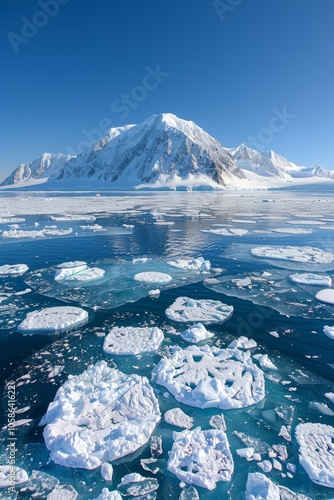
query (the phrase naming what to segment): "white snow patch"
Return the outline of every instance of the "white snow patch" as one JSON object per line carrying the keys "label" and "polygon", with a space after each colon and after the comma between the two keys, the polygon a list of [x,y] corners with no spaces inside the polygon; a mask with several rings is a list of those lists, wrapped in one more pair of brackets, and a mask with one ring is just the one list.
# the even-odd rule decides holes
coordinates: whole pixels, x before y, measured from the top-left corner
{"label": "white snow patch", "polygon": [[178,297],[170,307],[166,309],[166,316],[173,321],[182,322],[220,323],[228,319],[234,311],[233,307],[216,300],[207,300],[203,299],[198,300],[186,297]]}
{"label": "white snow patch", "polygon": [[206,430],[202,431],[200,427],[198,427],[192,431],[188,430],[180,432],[174,432],[173,437],[174,443],[168,459],[168,470],[176,475],[178,479],[188,484],[193,484],[211,490],[215,489],[217,481],[230,481],[234,469],[234,465],[228,442],[227,437],[224,431],[215,429]]}
{"label": "white snow patch", "polygon": [[163,332],[158,327],[133,327],[113,327],[104,340],[103,350],[108,354],[119,355],[137,355],[143,353],[156,351],[160,346],[164,338]]}
{"label": "white snow patch", "polygon": [[22,332],[36,331],[41,332],[63,331],[75,326],[81,326],[88,321],[88,312],[78,307],[68,306],[62,306],[60,307],[52,307],[28,313],[23,321],[18,325],[18,330]]}
{"label": "white snow patch", "polygon": [[91,366],[80,375],[72,376],[59,388],[54,400],[49,406],[46,414],[41,421],[41,425],[46,425],[43,433],[46,445],[51,452],[50,458],[56,463],[69,467],[79,467],[93,470],[104,462],[112,461],[134,452],[148,441],[161,416],[157,399],[152,388],[145,377],[134,375],[126,375],[114,368],[110,368],[105,361],[101,361]]}

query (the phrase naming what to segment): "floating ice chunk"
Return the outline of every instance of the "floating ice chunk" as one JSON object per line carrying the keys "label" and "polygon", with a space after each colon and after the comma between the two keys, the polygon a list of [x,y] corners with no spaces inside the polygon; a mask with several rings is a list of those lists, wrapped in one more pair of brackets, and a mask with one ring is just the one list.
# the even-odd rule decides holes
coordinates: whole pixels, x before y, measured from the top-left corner
{"label": "floating ice chunk", "polygon": [[208,331],[202,323],[195,323],[197,324],[193,325],[183,332],[181,333],[181,337],[186,341],[190,343],[197,343],[204,340],[211,338],[214,334],[213,333]]}
{"label": "floating ice chunk", "polygon": [[209,422],[210,426],[216,429],[227,431],[225,430],[227,429],[225,419],[223,414],[219,414],[221,415],[215,415],[210,418]]}
{"label": "floating ice chunk", "polygon": [[118,491],[124,496],[132,496],[137,498],[139,496],[141,497],[157,490],[159,486],[158,480],[154,478],[148,478],[141,475],[137,473],[130,473],[123,477],[120,484],[118,486]]}
{"label": "floating ice chunk", "polygon": [[169,274],[150,271],[152,272],[144,272],[138,273],[134,275],[134,280],[146,283],[169,283],[173,278]]}
{"label": "floating ice chunk", "polygon": [[257,473],[249,473],[246,486],[246,500],[280,500],[280,492],[278,487],[268,478],[264,474],[255,472]]}
{"label": "floating ice chunk", "polygon": [[329,326],[325,325],[323,329],[323,333],[328,337],[332,339],[334,339],[334,326]]}
{"label": "floating ice chunk", "polygon": [[92,215],[84,214],[65,214],[67,215],[62,215],[50,216],[51,220],[64,222],[71,221],[95,221],[96,217]]}
{"label": "floating ice chunk", "polygon": [[7,231],[3,231],[2,235],[4,239],[5,238],[44,238],[47,236],[63,236],[71,234],[74,230],[72,228],[66,229],[50,229],[46,228],[41,230],[22,230],[14,229]]}
{"label": "floating ice chunk", "polygon": [[295,283],[300,284],[312,285],[321,286],[326,286],[330,287],[332,283],[331,277],[329,276],[310,273],[306,273],[300,274],[296,273],[289,276],[290,280]]}
{"label": "floating ice chunk", "polygon": [[310,229],[292,228],[276,228],[271,230],[276,233],[291,234],[311,234],[313,231]]}
{"label": "floating ice chunk", "polygon": [[297,441],[300,447],[299,452],[299,461],[312,481],[317,484],[328,487],[334,488],[334,427],[328,425],[317,423],[304,423],[297,425],[295,433]]}
{"label": "floating ice chunk", "polygon": [[326,289],[321,290],[316,294],[315,298],[319,301],[327,304],[334,305],[334,289],[328,288]]}
{"label": "floating ice chunk", "polygon": [[196,489],[191,485],[189,486],[184,488],[181,493],[179,499],[180,500],[199,500],[199,495]]}
{"label": "floating ice chunk", "polygon": [[122,496],[115,490],[116,491],[111,491],[106,488],[103,488],[102,493],[97,497],[93,500],[122,500]]}
{"label": "floating ice chunk", "polygon": [[205,345],[200,347],[196,346],[190,346],[185,349],[174,347],[172,356],[168,358],[163,358],[152,371],[153,380],[158,384],[167,388],[179,402],[201,408],[215,408],[228,409],[245,407],[258,402],[265,397],[265,386],[263,372],[253,364],[249,351],[243,352],[236,348],[221,349]]}
{"label": "floating ice chunk", "polygon": [[107,231],[107,229],[102,226],[98,224],[94,224],[92,225],[81,225],[80,228],[86,231],[94,231],[92,232],[101,231]]}
{"label": "floating ice chunk", "polygon": [[29,479],[27,472],[23,469],[19,467],[10,465],[0,465],[0,489],[4,488],[8,488],[14,485],[16,486],[27,482]]}
{"label": "floating ice chunk", "polygon": [[49,493],[46,498],[46,500],[74,500],[77,498],[78,494],[74,487],[70,485],[57,485],[54,489],[54,490]]}
{"label": "floating ice chunk", "polygon": [[252,255],[257,257],[278,260],[286,260],[295,262],[329,264],[334,261],[334,254],[312,247],[307,246],[303,247],[293,246],[287,246],[283,247],[275,246],[263,246],[251,248]]}
{"label": "floating ice chunk", "polygon": [[105,272],[104,270],[96,267],[89,268],[86,263],[78,261],[79,262],[73,262],[71,267],[70,262],[64,263],[67,265],[63,267],[62,263],[56,271],[55,276],[56,281],[74,280],[81,281],[86,281],[98,279],[104,276]]}
{"label": "floating ice chunk", "polygon": [[250,459],[253,457],[254,452],[254,448],[250,447],[246,448],[237,449],[235,450],[238,455],[243,458]]}
{"label": "floating ice chunk", "polygon": [[23,264],[18,264],[14,265],[6,265],[0,266],[0,276],[8,275],[17,276],[23,275],[24,273],[28,271],[29,267],[27,265]]}
{"label": "floating ice chunk", "polygon": [[168,470],[176,475],[178,479],[188,484],[193,484],[211,490],[215,489],[217,481],[230,481],[234,469],[234,465],[227,438],[225,432],[221,430],[213,429],[203,431],[198,427],[192,431],[188,430],[180,432],[174,432],[173,437],[174,443],[168,459]]}
{"label": "floating ice chunk", "polygon": [[149,296],[152,297],[159,297],[161,292],[160,291],[159,289],[153,289],[155,290],[150,290],[148,293]]}
{"label": "floating ice chunk", "polygon": [[106,462],[104,462],[101,466],[101,477],[106,481],[112,481],[113,475],[113,467],[110,463]]}
{"label": "floating ice chunk", "polygon": [[34,311],[27,314],[26,318],[22,321],[18,327],[18,331],[25,332],[34,331],[43,332],[64,331],[75,326],[80,326],[84,324],[88,321],[88,312],[78,307],[66,306],[62,306],[60,307],[52,307],[43,309],[38,311]]}
{"label": "floating ice chunk", "polygon": [[166,309],[166,316],[173,321],[184,322],[220,323],[228,319],[234,311],[233,307],[216,300],[198,300],[186,297],[178,297],[170,307]]}
{"label": "floating ice chunk", "polygon": [[310,408],[314,409],[324,415],[330,416],[334,416],[334,412],[329,408],[327,404],[316,402],[310,402]]}
{"label": "floating ice chunk", "polygon": [[230,343],[228,347],[231,348],[236,347],[240,349],[251,349],[257,347],[257,342],[252,339],[250,339],[244,336],[239,337],[239,338],[234,340]]}
{"label": "floating ice chunk", "polygon": [[272,362],[269,358],[267,354],[255,354],[253,357],[258,361],[261,367],[262,368],[272,370],[277,370],[278,368]]}
{"label": "floating ice chunk", "polygon": [[248,286],[252,285],[252,282],[250,277],[247,277],[243,279],[239,279],[233,280],[237,286],[242,288]]}
{"label": "floating ice chunk", "polygon": [[189,429],[193,426],[193,418],[189,416],[185,413],[179,408],[174,408],[165,412],[164,417],[165,422],[171,425],[177,426],[182,428]]}
{"label": "floating ice chunk", "polygon": [[191,270],[210,271],[211,267],[211,264],[209,260],[204,260],[203,256],[198,258],[191,259],[185,260],[187,259],[178,259],[174,261],[168,261],[167,264],[174,267],[186,270]]}
{"label": "floating ice chunk", "polygon": [[113,327],[104,340],[103,350],[108,354],[119,355],[137,355],[146,352],[156,351],[160,346],[164,338],[163,332],[158,327],[133,327]]}
{"label": "floating ice chunk", "polygon": [[72,376],[59,388],[54,400],[49,406],[46,414],[41,421],[41,425],[46,425],[43,433],[46,445],[51,452],[50,458],[56,463],[69,467],[79,467],[93,470],[104,462],[112,461],[134,452],[147,442],[161,416],[157,399],[152,388],[145,377],[134,375],[126,375],[113,368],[109,368],[105,360],[98,363],[92,365],[80,375]]}
{"label": "floating ice chunk", "polygon": [[158,435],[152,435],[150,439],[150,449],[152,457],[156,457],[162,455],[163,451],[162,446],[162,436]]}
{"label": "floating ice chunk", "polygon": [[334,393],[332,392],[327,392],[326,394],[325,392],[325,397],[328,399],[333,403],[334,403]]}
{"label": "floating ice chunk", "polygon": [[258,467],[264,472],[267,473],[271,471],[273,467],[272,463],[268,460],[263,460],[265,461],[259,462],[257,463]]}
{"label": "floating ice chunk", "polygon": [[248,233],[248,230],[244,229],[236,228],[219,228],[215,229],[210,229],[206,231],[217,235],[226,236],[242,236]]}

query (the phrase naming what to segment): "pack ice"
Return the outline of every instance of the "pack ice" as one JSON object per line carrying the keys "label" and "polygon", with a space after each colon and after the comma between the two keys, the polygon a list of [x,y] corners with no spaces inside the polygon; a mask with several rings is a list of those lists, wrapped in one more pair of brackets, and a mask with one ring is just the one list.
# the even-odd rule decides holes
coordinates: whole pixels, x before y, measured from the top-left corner
{"label": "pack ice", "polygon": [[156,351],[160,346],[164,338],[163,332],[158,327],[133,327],[113,327],[104,340],[103,350],[108,354],[115,355],[137,355],[142,353]]}
{"label": "pack ice", "polygon": [[25,319],[18,325],[18,330],[22,332],[28,332],[32,331],[45,332],[64,331],[75,326],[81,326],[88,321],[88,312],[78,307],[66,306],[62,306],[60,307],[55,307],[45,308],[41,310],[31,312],[27,314]]}
{"label": "pack ice", "polygon": [[157,399],[152,388],[145,377],[134,375],[126,375],[114,368],[110,368],[105,361],[101,361],[96,364],[90,366],[82,374],[70,377],[58,390],[54,400],[49,406],[47,411],[40,424],[46,426],[43,433],[47,448],[51,451],[50,458],[56,463],[66,466],[93,469],[99,466],[104,462],[112,461],[134,452],[148,441],[161,416]]}
{"label": "pack ice", "polygon": [[260,402],[265,396],[265,384],[263,372],[252,361],[249,351],[244,352],[236,348],[221,349],[205,345],[200,347],[191,345],[184,350],[177,346],[173,348],[171,357],[164,357],[152,371],[152,379],[155,383],[166,387],[176,400],[182,403],[200,408],[216,408],[225,409],[242,408]]}
{"label": "pack ice", "polygon": [[230,481],[234,468],[234,464],[226,434],[223,430],[212,429],[202,431],[200,427],[195,428],[197,429],[173,433],[173,437],[174,443],[168,459],[168,470],[176,475],[178,479],[188,484],[193,484],[211,490],[215,489],[217,481]]}
{"label": "pack ice", "polygon": [[322,486],[334,488],[334,427],[325,424],[315,423],[302,423],[297,425],[295,433],[297,441],[299,445],[299,461],[313,482]]}
{"label": "pack ice", "polygon": [[202,299],[197,300],[189,297],[178,297],[170,307],[166,309],[165,314],[170,319],[177,322],[190,322],[213,323],[220,323],[228,319],[233,312],[233,306],[228,305],[216,300]]}

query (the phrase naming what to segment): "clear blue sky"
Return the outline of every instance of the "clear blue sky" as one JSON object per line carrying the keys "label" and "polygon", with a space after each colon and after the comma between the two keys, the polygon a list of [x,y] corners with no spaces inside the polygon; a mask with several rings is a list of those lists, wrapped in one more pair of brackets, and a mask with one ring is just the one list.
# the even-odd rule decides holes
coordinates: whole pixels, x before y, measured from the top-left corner
{"label": "clear blue sky", "polygon": [[[30,161],[45,152],[67,152],[83,148],[81,141],[86,140],[83,132],[129,123],[138,123],[154,113],[171,112],[182,118],[193,120],[229,148],[242,142],[251,145],[252,137],[266,149],[272,149],[298,164],[307,165],[318,163],[334,169],[333,111],[334,107],[334,0],[220,0],[221,6],[216,8],[213,1],[199,0],[49,0],[57,14],[40,14],[48,0],[1,0],[0,8],[1,56],[0,133],[0,180],[20,163]],[[163,75],[153,80],[147,68],[155,70],[158,64]],[[275,118],[277,112],[290,115],[282,121]],[[120,108],[121,102],[128,93],[130,100]],[[27,29],[27,20],[33,24]],[[103,118],[110,120],[101,124]]]}

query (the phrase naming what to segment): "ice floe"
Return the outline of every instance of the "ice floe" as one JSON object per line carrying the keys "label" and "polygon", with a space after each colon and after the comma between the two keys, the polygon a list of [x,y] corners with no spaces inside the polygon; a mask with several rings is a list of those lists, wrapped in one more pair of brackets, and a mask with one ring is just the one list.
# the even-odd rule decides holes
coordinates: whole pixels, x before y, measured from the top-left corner
{"label": "ice floe", "polygon": [[27,314],[25,319],[18,325],[18,330],[22,332],[28,332],[32,331],[45,332],[64,331],[75,326],[83,326],[88,320],[88,312],[78,307],[66,306],[61,306],[59,307],[55,307],[45,308],[37,311],[33,311]]}
{"label": "ice floe", "polygon": [[34,238],[32,239],[39,238],[43,238],[53,236],[65,236],[73,233],[73,228],[65,229],[56,229],[46,228],[41,230],[24,230],[12,229],[8,231],[3,231],[2,236],[4,238],[13,238],[17,239]]}
{"label": "ice floe", "polygon": [[209,232],[217,235],[226,236],[242,236],[248,233],[248,230],[244,229],[236,228],[232,228],[226,227],[228,228],[220,228],[205,230],[201,230],[204,232]]}
{"label": "ice floe", "polygon": [[106,481],[112,481],[113,475],[113,467],[110,463],[104,462],[101,466],[101,477]]}
{"label": "ice floe", "polygon": [[16,264],[14,265],[4,265],[0,266],[0,276],[9,276],[7,275],[14,276],[18,276],[22,275],[26,272],[28,271],[29,267],[25,264]]}
{"label": "ice floe", "polygon": [[78,494],[74,487],[70,485],[58,485],[47,495],[46,500],[75,500],[78,496]]}
{"label": "ice floe", "polygon": [[320,290],[316,295],[315,297],[317,300],[326,304],[334,305],[334,289],[328,288],[326,289]]}
{"label": "ice floe", "polygon": [[296,426],[295,432],[296,438],[299,445],[299,461],[307,473],[311,480],[317,484],[327,487],[334,488],[334,427],[325,424],[317,423],[303,423]]}
{"label": "ice floe", "polygon": [[158,284],[169,283],[173,278],[169,274],[157,272],[142,272],[134,275],[134,280],[137,281],[147,283],[160,283]]}
{"label": "ice floe", "polygon": [[211,490],[215,489],[217,481],[230,481],[234,468],[234,462],[231,454],[227,437],[224,431],[215,429],[211,429],[202,431],[200,426],[193,430],[187,430],[180,432],[174,432],[173,437],[174,443],[168,459],[168,470],[177,476],[178,479],[188,484],[193,484]]}
{"label": "ice floe", "polygon": [[167,388],[179,402],[200,408],[218,408],[223,409],[242,408],[257,403],[265,397],[265,385],[263,373],[252,361],[249,351],[242,351],[236,348],[221,349],[205,345],[200,347],[196,346],[190,346],[185,349],[174,347],[171,356],[163,358],[152,371],[152,378],[154,382]]}
{"label": "ice floe", "polygon": [[312,247],[307,246],[303,247],[291,246],[263,246],[251,248],[251,252],[253,256],[263,258],[277,260],[286,260],[295,262],[329,264],[334,262],[334,254]]}
{"label": "ice floe", "polygon": [[289,276],[290,280],[295,283],[300,284],[312,285],[319,286],[326,286],[330,287],[332,283],[332,280],[330,276],[316,274],[310,273],[306,273],[300,274],[296,273]]}
{"label": "ice floe", "polygon": [[193,426],[193,418],[189,416],[179,408],[173,408],[165,412],[164,417],[165,422],[171,425],[177,426],[182,428],[189,429]]}
{"label": "ice floe", "polygon": [[58,390],[53,402],[49,406],[47,411],[40,424],[46,426],[43,433],[46,445],[51,452],[50,458],[60,465],[93,469],[105,462],[112,461],[134,452],[148,441],[161,416],[157,399],[152,388],[145,377],[134,375],[126,375],[114,368],[110,368],[105,361],[101,361],[96,364],[90,366],[82,374],[70,377]]}
{"label": "ice floe", "polygon": [[58,281],[70,280],[83,281],[87,281],[99,279],[103,277],[105,273],[105,271],[96,267],[90,268],[85,261],[75,261],[73,262],[69,262],[63,263],[58,265],[58,268],[55,273],[55,280]]}
{"label": "ice floe", "polygon": [[171,266],[182,269],[187,270],[193,270],[210,271],[211,267],[211,264],[209,260],[204,260],[203,256],[198,258],[190,259],[179,259],[172,261],[168,261],[167,263]]}
{"label": "ice floe", "polygon": [[103,348],[105,353],[113,355],[137,355],[142,353],[156,351],[160,346],[164,338],[163,332],[158,327],[133,327],[114,327],[105,338]]}
{"label": "ice floe", "polygon": [[202,299],[197,300],[189,297],[178,297],[174,302],[165,312],[167,317],[172,320],[178,322],[198,322],[210,324],[211,323],[220,323],[228,319],[233,312],[233,306],[228,305],[216,300]]}
{"label": "ice floe", "polygon": [[252,339],[250,339],[244,336],[242,336],[237,339],[233,340],[229,345],[228,347],[231,348],[236,347],[240,349],[251,349],[257,347],[257,343]]}
{"label": "ice floe", "polygon": [[323,329],[323,333],[328,337],[334,340],[334,326],[330,326],[326,325]]}
{"label": "ice floe", "polygon": [[122,496],[116,490],[112,491],[108,490],[108,488],[103,488],[102,493],[97,497],[93,500],[122,500]]}
{"label": "ice floe", "polygon": [[[154,478],[148,478],[143,476],[138,473],[131,473],[124,476],[121,480],[121,482],[118,486],[118,491],[124,496],[128,497],[129,496],[131,497],[150,498],[145,496],[157,490],[159,486],[158,480]],[[152,498],[156,498],[155,496]]]}
{"label": "ice floe", "polygon": [[213,333],[208,331],[202,323],[196,323],[181,333],[181,337],[186,341],[190,343],[197,343],[206,340],[210,338],[214,335]]}
{"label": "ice floe", "polygon": [[29,479],[27,472],[23,469],[19,467],[11,465],[0,465],[0,489],[13,487],[13,485],[17,486],[27,482]]}
{"label": "ice floe", "polygon": [[267,477],[264,474],[255,472],[256,473],[249,473],[248,475],[246,487],[246,500],[281,500],[280,492],[277,486]]}

